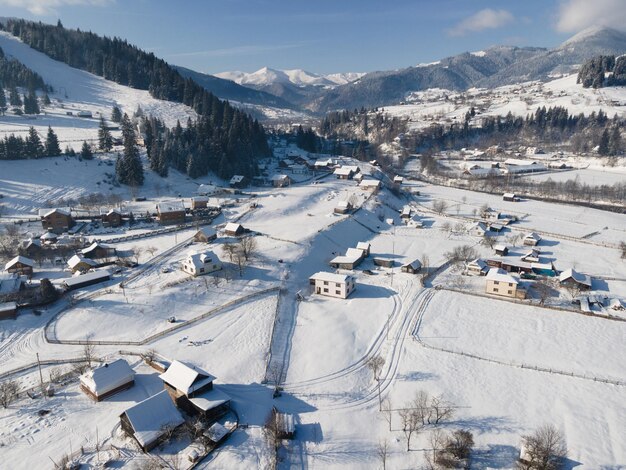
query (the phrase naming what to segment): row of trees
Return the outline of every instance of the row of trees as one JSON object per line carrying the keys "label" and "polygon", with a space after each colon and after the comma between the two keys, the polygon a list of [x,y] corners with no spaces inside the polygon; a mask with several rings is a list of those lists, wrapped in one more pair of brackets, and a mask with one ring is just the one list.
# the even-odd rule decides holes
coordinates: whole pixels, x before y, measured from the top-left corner
{"label": "row of trees", "polygon": [[30,159],[34,159],[52,156],[58,156],[62,154],[59,144],[58,138],[53,129],[49,127],[44,141],[42,141],[34,127],[30,126],[27,137],[16,136],[13,134],[6,136],[0,140],[0,160]]}
{"label": "row of trees", "polygon": [[577,78],[577,83],[581,83],[583,87],[587,88],[591,87],[596,88],[615,86],[622,86],[626,85],[626,56],[615,57],[614,55],[602,56],[602,55],[591,58],[583,64],[579,71]]}

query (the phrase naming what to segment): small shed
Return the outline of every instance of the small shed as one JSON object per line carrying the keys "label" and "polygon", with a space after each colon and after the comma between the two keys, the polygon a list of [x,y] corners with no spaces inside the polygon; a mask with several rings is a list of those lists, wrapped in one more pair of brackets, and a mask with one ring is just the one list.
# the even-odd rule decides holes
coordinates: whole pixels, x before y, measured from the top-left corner
{"label": "small shed", "polygon": [[295,435],[295,415],[288,413],[282,413],[278,412],[275,414],[277,437],[280,439],[294,439]]}
{"label": "small shed", "polygon": [[381,187],[381,182],[377,180],[371,179],[363,179],[359,184],[359,188],[369,191],[376,191],[380,189]]}
{"label": "small shed", "polygon": [[96,401],[100,401],[117,393],[130,388],[134,385],[135,372],[124,359],[119,359],[111,363],[106,363],[83,374],[80,378],[80,388],[89,396]]}
{"label": "small shed", "polygon": [[229,432],[225,426],[218,422],[211,425],[203,434],[213,445],[216,445],[223,441],[227,436]]}
{"label": "small shed", "polygon": [[495,252],[497,255],[504,256],[508,255],[509,251],[509,249],[506,245],[498,244],[494,246]]}
{"label": "small shed", "polygon": [[103,270],[101,271],[96,271],[85,274],[72,277],[64,280],[63,284],[68,290],[72,290],[80,288],[86,287],[110,280],[112,274],[107,270]]}
{"label": "small shed", "polygon": [[479,222],[470,227],[469,231],[470,235],[481,237],[485,236],[485,235],[488,230],[486,224],[482,222]]}
{"label": "small shed", "polygon": [[420,261],[419,260],[415,260],[411,262],[406,264],[401,267],[401,271],[405,273],[416,274],[420,272],[422,266]]}
{"label": "small shed", "polygon": [[349,248],[344,256],[337,256],[330,261],[329,263],[332,267],[342,269],[348,269],[350,270],[356,268],[362,261],[364,257],[364,253],[361,249],[355,248]]}
{"label": "small shed", "polygon": [[371,245],[370,243],[366,242],[358,242],[356,248],[362,251],[363,252],[363,256],[366,257],[370,255]]}
{"label": "small shed", "polygon": [[376,266],[384,267],[389,268],[393,268],[395,262],[391,259],[383,258],[373,258],[373,261]]}
{"label": "small shed", "polygon": [[518,202],[520,201],[520,197],[513,193],[504,193],[503,195],[503,199],[504,201],[513,202]]}
{"label": "small shed", "polygon": [[84,272],[89,270],[98,266],[97,262],[91,259],[85,257],[81,255],[74,255],[67,262],[68,266],[73,273],[80,272]]}
{"label": "small shed", "polygon": [[211,227],[207,226],[199,229],[194,236],[193,239],[195,242],[208,243],[215,240],[217,237],[217,231]]}
{"label": "small shed", "polygon": [[393,181],[396,185],[397,184],[401,185],[403,182],[404,178],[402,176],[396,175],[395,177],[394,175]]}
{"label": "small shed", "polygon": [[5,302],[0,304],[0,320],[8,319],[12,319],[16,318],[17,314],[17,306],[16,302]]}
{"label": "small shed", "polygon": [[243,234],[245,230],[243,226],[240,224],[230,222],[224,227],[224,231],[225,235],[230,236],[239,236]]}
{"label": "small shed", "polygon": [[476,259],[471,261],[467,264],[466,269],[467,274],[471,275],[482,276],[486,276],[489,270],[488,263],[481,259]]}
{"label": "small shed", "polygon": [[531,232],[525,236],[523,240],[523,244],[526,246],[535,246],[539,244],[542,239],[540,235],[535,232]]}
{"label": "small shed", "polygon": [[203,209],[207,208],[209,199],[205,196],[197,196],[191,198],[191,209],[194,210]]}
{"label": "small shed", "polygon": [[341,214],[346,214],[351,212],[353,208],[351,203],[348,201],[340,201],[334,209],[334,213]]}

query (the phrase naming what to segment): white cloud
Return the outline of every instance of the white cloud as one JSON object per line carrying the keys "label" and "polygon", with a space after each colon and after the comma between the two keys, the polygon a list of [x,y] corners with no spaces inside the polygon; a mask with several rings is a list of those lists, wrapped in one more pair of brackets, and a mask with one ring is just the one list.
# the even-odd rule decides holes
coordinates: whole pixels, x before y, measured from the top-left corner
{"label": "white cloud", "polygon": [[91,6],[104,6],[113,3],[114,0],[0,0],[0,6],[4,6],[24,9],[35,15],[43,16],[56,14],[56,8],[67,6],[76,6],[80,5]]}
{"label": "white cloud", "polygon": [[626,2],[623,0],[562,0],[559,10],[557,25],[557,29],[561,32],[576,32],[588,27],[596,25],[614,27],[622,30],[626,29]]}
{"label": "white cloud", "polygon": [[463,20],[455,26],[447,31],[450,36],[461,36],[467,34],[467,33],[478,32],[489,29],[496,29],[504,26],[514,21],[513,15],[509,11],[501,9],[497,10],[488,8],[480,11]]}

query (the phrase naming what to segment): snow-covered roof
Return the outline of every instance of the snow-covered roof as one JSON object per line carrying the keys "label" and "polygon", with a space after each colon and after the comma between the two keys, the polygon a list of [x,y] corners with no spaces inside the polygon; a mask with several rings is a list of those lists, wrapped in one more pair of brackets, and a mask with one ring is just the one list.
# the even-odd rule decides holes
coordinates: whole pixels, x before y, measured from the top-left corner
{"label": "snow-covered roof", "polygon": [[369,250],[371,246],[369,242],[358,242],[356,248],[360,250]]}
{"label": "snow-covered roof", "polygon": [[329,166],[333,164],[333,161],[330,159],[326,159],[328,160],[317,160],[314,165],[317,167],[324,167]]}
{"label": "snow-covered roof", "polygon": [[219,442],[222,438],[228,434],[228,430],[221,423],[217,422],[213,424],[204,432],[204,436],[208,438],[213,442]]}
{"label": "snow-covered roof", "polygon": [[244,180],[245,176],[241,175],[235,175],[231,178],[230,183],[231,184],[236,184],[240,183]]}
{"label": "snow-covered roof", "polygon": [[242,225],[237,223],[230,222],[225,225],[224,230],[228,232],[232,232],[234,233],[243,228],[243,226]]}
{"label": "snow-covered roof", "polygon": [[219,191],[218,187],[214,185],[210,184],[200,184],[196,192],[201,195],[212,194],[214,194]]}
{"label": "snow-covered roof", "polygon": [[69,216],[71,215],[69,209],[53,208],[55,209],[46,209],[42,211],[40,211],[39,215],[43,217],[46,217],[54,213],[57,213],[62,215]]}
{"label": "snow-covered roof", "polygon": [[348,167],[342,167],[335,169],[335,170],[333,174],[340,176],[349,176],[353,174],[354,172],[353,170]]}
{"label": "snow-covered roof", "polygon": [[381,184],[380,181],[372,179],[364,179],[359,183],[359,187],[366,188],[377,187],[375,188],[380,187]]}
{"label": "snow-covered roof", "polygon": [[497,251],[501,251],[508,250],[508,247],[506,245],[500,244],[498,244],[494,246],[494,249]]}
{"label": "snow-covered roof", "polygon": [[540,235],[534,232],[532,232],[528,234],[524,237],[525,241],[526,239],[531,240],[531,239],[537,241],[537,242],[541,240],[542,239]]}
{"label": "snow-covered roof", "polygon": [[135,373],[129,365],[124,359],[119,359],[113,362],[91,370],[87,372],[80,377],[80,383],[97,396],[102,395],[108,392],[124,385],[134,380]]}
{"label": "snow-covered roof", "polygon": [[183,203],[179,201],[171,201],[169,202],[165,202],[157,204],[157,209],[158,213],[165,213],[180,212],[184,212],[185,210]]}
{"label": "snow-covered roof", "polygon": [[280,432],[292,434],[295,432],[295,415],[288,413],[276,413],[276,426]]}
{"label": "snow-covered roof", "polygon": [[43,240],[54,240],[58,239],[58,235],[52,232],[49,231],[41,235],[40,239]]}
{"label": "snow-covered roof", "polygon": [[410,206],[406,205],[407,206],[404,206],[401,212],[401,216],[402,215],[410,216],[412,212],[412,208]]}
{"label": "snow-covered roof", "polygon": [[157,440],[164,432],[164,427],[169,426],[176,427],[184,422],[184,419],[172,401],[167,391],[164,390],[138,403],[124,412],[134,431],[134,436],[141,445],[145,447]]}
{"label": "snow-covered roof", "polygon": [[213,389],[194,396],[189,399],[195,406],[205,412],[215,408],[221,405],[230,401],[230,397],[225,393],[220,390],[214,385]]}
{"label": "snow-covered roof", "polygon": [[348,248],[345,255],[333,258],[330,262],[332,264],[355,263],[360,260],[363,256],[363,250],[356,248]]}
{"label": "snow-covered roof", "polygon": [[394,175],[393,181],[396,182],[403,182],[404,178],[402,176],[396,175],[395,177]]}
{"label": "snow-covered roof", "polygon": [[470,230],[478,229],[483,232],[486,232],[488,229],[486,225],[482,222],[478,222],[471,227]]}
{"label": "snow-covered roof", "polygon": [[217,234],[216,230],[213,227],[207,226],[200,228],[197,233],[201,233],[205,235],[205,236],[209,238],[217,235]]}
{"label": "snow-covered roof", "polygon": [[208,202],[209,198],[206,196],[196,196],[191,198],[193,202]]}
{"label": "snow-covered roof", "polygon": [[5,264],[5,270],[7,270],[19,263],[32,267],[33,267],[35,263],[33,260],[20,255],[15,257],[11,260]]}
{"label": "snow-covered roof", "polygon": [[620,299],[616,298],[612,298],[609,303],[609,307],[614,310],[624,310],[624,308],[625,308],[623,303]]}
{"label": "snow-covered roof", "polygon": [[219,262],[219,258],[211,251],[205,251],[201,253],[189,253],[187,260],[192,263],[195,268],[198,269],[204,267],[205,264],[210,263],[215,263]]}
{"label": "snow-covered roof", "polygon": [[10,312],[16,310],[17,306],[16,302],[3,302],[5,303],[0,303],[0,313]]}
{"label": "snow-covered roof", "polygon": [[410,267],[415,270],[417,270],[421,269],[422,264],[421,264],[420,260],[417,259],[409,263],[407,263],[402,267]]}
{"label": "snow-covered roof", "polygon": [[512,165],[507,167],[507,172],[512,173],[521,173],[533,171],[543,171],[547,168],[542,164],[533,164],[529,165]]}
{"label": "snow-covered roof", "polygon": [[117,214],[121,216],[122,214],[121,210],[120,210],[116,208],[112,208],[105,214],[108,216],[115,214]]}
{"label": "snow-covered roof", "polygon": [[510,158],[505,160],[504,164],[508,166],[527,166],[536,165],[540,163],[534,160],[520,159]]}
{"label": "snow-covered roof", "polygon": [[486,279],[489,280],[507,283],[518,284],[518,281],[504,270],[500,268],[491,268],[487,274]]}
{"label": "snow-covered roof", "polygon": [[187,395],[205,386],[215,380],[214,376],[194,365],[175,360],[165,372],[159,376],[165,382]]}
{"label": "snow-covered roof", "polygon": [[577,283],[590,287],[592,286],[591,278],[589,275],[577,272],[572,267],[562,272],[559,276],[560,283],[572,278]]}
{"label": "snow-covered roof", "polygon": [[113,248],[109,246],[98,242],[93,242],[90,246],[81,250],[81,253],[85,255],[99,248],[107,250],[111,250]]}
{"label": "snow-covered roof", "polygon": [[289,178],[289,176],[282,174],[276,174],[278,175],[273,175],[271,179],[273,180],[271,181],[281,181],[288,180]]}
{"label": "snow-covered roof", "polygon": [[97,266],[98,264],[97,262],[88,258],[84,258],[83,256],[77,255],[73,255],[68,261],[67,263],[71,270],[72,269],[73,269],[80,264],[83,263],[87,264],[93,267]]}
{"label": "snow-covered roof", "polygon": [[347,275],[343,274],[339,274],[326,272],[319,272],[308,278],[314,280],[325,281],[339,283],[346,283],[351,280],[352,280],[352,276]]}
{"label": "snow-covered roof", "polygon": [[514,198],[517,196],[513,193],[505,193],[504,192],[503,197],[508,198]]}
{"label": "snow-covered roof", "polygon": [[488,265],[484,260],[480,259],[477,259],[473,260],[468,263],[468,267],[472,267],[477,268],[482,271],[484,270],[488,270]]}
{"label": "snow-covered roof", "polygon": [[64,279],[63,283],[69,288],[79,285],[85,282],[102,281],[110,278],[111,274],[108,270],[103,270],[101,271],[96,271],[85,274],[84,275],[74,276],[70,278]]}
{"label": "snow-covered roof", "polygon": [[12,273],[0,272],[0,295],[12,294],[19,291],[22,284],[22,280],[16,273]]}
{"label": "snow-covered roof", "polygon": [[340,201],[337,203],[337,207],[340,208],[348,208],[352,205],[347,201]]}

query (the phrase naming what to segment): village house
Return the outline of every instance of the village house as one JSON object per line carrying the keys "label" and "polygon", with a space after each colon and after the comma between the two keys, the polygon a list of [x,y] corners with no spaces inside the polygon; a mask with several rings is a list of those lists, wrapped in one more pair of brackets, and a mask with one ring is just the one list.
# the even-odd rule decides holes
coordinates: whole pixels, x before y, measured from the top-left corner
{"label": "village house", "polygon": [[17,316],[17,306],[16,302],[10,301],[12,302],[4,302],[0,303],[0,320],[11,319],[15,319]]}
{"label": "village house", "polygon": [[185,223],[185,209],[183,203],[179,201],[174,201],[170,202],[162,203],[157,204],[157,217],[160,225],[179,225]]}
{"label": "village house", "polygon": [[114,247],[97,242],[93,242],[90,246],[81,250],[82,256],[86,258],[93,259],[98,259],[114,257],[116,254],[116,250]]}
{"label": "village house", "polygon": [[513,202],[518,202],[521,200],[520,197],[513,193],[504,193],[503,195],[503,199],[504,201]]}
{"label": "village house", "polygon": [[559,276],[559,281],[561,285],[566,286],[571,286],[576,287],[582,290],[587,290],[591,289],[592,285],[592,280],[590,276],[586,274],[580,273],[571,268],[562,272]]}
{"label": "village house", "polygon": [[293,183],[292,182],[291,178],[289,176],[282,174],[278,174],[280,175],[276,175],[272,176],[272,185],[275,187],[280,188],[289,186]]}
{"label": "village house", "polygon": [[350,178],[351,180],[354,175],[354,174],[351,168],[342,166],[342,167],[336,169],[333,174],[339,179],[349,180]]}
{"label": "village house", "polygon": [[190,253],[182,264],[182,270],[187,273],[195,277],[207,274],[222,269],[222,264],[218,257],[212,251],[206,251],[202,253]]}
{"label": "village house", "polygon": [[193,239],[195,242],[208,243],[215,240],[217,237],[217,231],[213,228],[209,226],[206,226],[199,229],[194,236]]}
{"label": "village house", "polygon": [[240,224],[230,222],[225,225],[225,226],[223,230],[225,235],[228,236],[238,236],[242,235],[245,231],[244,227]]}
{"label": "village house", "polygon": [[356,286],[354,277],[349,275],[324,272],[318,272],[309,278],[309,282],[313,289],[314,293],[321,295],[345,299],[355,290]]}
{"label": "village house", "polygon": [[170,398],[167,391],[164,390],[136,404],[122,413],[120,417],[121,428],[130,436],[135,439],[144,452],[148,452],[162,442],[170,429],[175,429],[184,423],[183,417]]}
{"label": "village house", "polygon": [[115,209],[111,209],[105,213],[101,213],[101,220],[103,227],[118,227],[122,225],[122,214],[120,210],[113,208]]}
{"label": "village house", "polygon": [[96,401],[100,401],[117,393],[130,388],[134,385],[135,373],[125,359],[119,359],[110,363],[106,363],[101,366],[88,371],[84,374],[80,376],[80,388],[89,396]]}
{"label": "village house", "polygon": [[38,255],[42,252],[42,243],[40,239],[34,238],[29,238],[29,239],[22,241],[19,249],[19,253],[24,256],[32,258]]}
{"label": "village house", "polygon": [[508,255],[509,249],[506,245],[498,244],[494,246],[495,253],[498,255],[503,256],[504,256]]}
{"label": "village house", "polygon": [[21,290],[23,285],[22,279],[17,273],[0,272],[0,300],[7,300],[12,297],[16,295]]}
{"label": "village house", "polygon": [[351,212],[353,208],[352,204],[348,201],[339,201],[334,209],[334,213],[341,214],[346,214]]}
{"label": "village house", "polygon": [[484,237],[488,230],[486,224],[482,222],[479,222],[471,226],[469,230],[469,234],[473,236]]}
{"label": "village house", "polygon": [[96,271],[81,275],[74,276],[63,280],[64,287],[68,290],[72,290],[81,288],[86,287],[97,284],[111,279],[111,273],[107,270],[102,270],[100,271]]}
{"label": "village house", "polygon": [[480,259],[475,259],[466,264],[466,272],[468,275],[481,276],[486,276],[489,271],[489,266],[484,260]]}
{"label": "village house", "polygon": [[204,196],[196,196],[191,198],[191,209],[194,210],[202,209],[206,209],[208,205],[208,197]]}
{"label": "village house", "polygon": [[9,273],[14,273],[20,275],[32,276],[33,272],[33,268],[35,263],[33,260],[23,256],[17,256],[5,264],[5,270]]}
{"label": "village house", "polygon": [[244,188],[248,185],[248,181],[246,177],[242,175],[234,175],[230,180],[228,185],[232,188],[237,188],[239,189]]}
{"label": "village house", "polygon": [[401,220],[402,218],[405,222],[412,217],[413,210],[410,206],[406,205],[405,205],[401,211],[400,214]]}
{"label": "village house", "polygon": [[523,290],[519,289],[520,293],[524,292],[524,296],[518,295],[518,280],[502,269],[500,268],[491,268],[486,276],[486,293],[491,294],[513,298],[520,296],[524,299],[525,293]]}
{"label": "village house", "polygon": [[41,221],[43,229],[49,231],[59,234],[67,231],[76,224],[69,210],[55,208],[45,211],[41,216]]}
{"label": "village house", "polygon": [[534,232],[531,232],[524,237],[523,241],[523,245],[528,246],[535,246],[539,244],[539,243],[542,239],[540,235]]}
{"label": "village house", "polygon": [[80,272],[85,272],[89,270],[98,266],[97,262],[89,258],[86,258],[81,255],[73,255],[67,262],[69,268],[73,273]]}
{"label": "village house", "polygon": [[407,220],[406,223],[407,227],[416,228],[423,228],[423,222],[422,218],[418,215],[414,215],[414,216]]}
{"label": "village house", "polygon": [[371,245],[370,243],[366,242],[358,242],[356,248],[362,251],[363,252],[363,256],[366,257],[370,255]]}
{"label": "village house", "polygon": [[504,226],[502,224],[490,223],[489,226],[489,230],[493,232],[499,233],[503,231],[504,230]]}
{"label": "village house", "polygon": [[393,182],[395,184],[399,184],[400,186],[403,182],[404,178],[402,176],[396,175],[395,177],[394,175]]}
{"label": "village house", "polygon": [[222,190],[216,186],[212,184],[201,184],[196,191],[196,193],[200,196],[213,196],[217,194]]}
{"label": "village house", "polygon": [[519,258],[523,261],[524,261],[532,263],[539,263],[540,259],[540,250],[534,248],[524,254]]}
{"label": "village house", "polygon": [[220,390],[215,388],[213,382],[216,378],[202,369],[194,365],[175,360],[160,377],[164,384],[165,389],[175,404],[191,416],[199,415],[208,420],[216,420],[228,412],[230,408],[230,397]]}
{"label": "village house", "polygon": [[360,172],[353,176],[353,180],[359,183],[364,179],[364,177],[363,173],[360,173]]}
{"label": "village house", "polygon": [[341,256],[337,256],[329,262],[330,266],[341,269],[346,269],[351,270],[357,267],[362,261],[364,257],[364,254],[362,250],[355,248],[348,248],[345,255]]}
{"label": "village house", "polygon": [[419,260],[415,260],[411,262],[401,266],[401,272],[412,274],[416,274],[420,272],[422,265],[420,261]]}
{"label": "village house", "polygon": [[55,244],[59,238],[58,235],[53,232],[49,231],[40,236],[40,241],[46,245],[48,245]]}
{"label": "village house", "polygon": [[325,159],[327,160],[319,160],[315,161],[314,166],[315,170],[326,170],[333,166],[334,164],[333,160],[329,159]]}
{"label": "village house", "polygon": [[382,185],[380,181],[372,179],[363,179],[359,184],[359,188],[369,191],[373,191],[374,192],[380,189]]}

